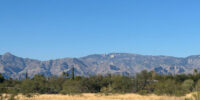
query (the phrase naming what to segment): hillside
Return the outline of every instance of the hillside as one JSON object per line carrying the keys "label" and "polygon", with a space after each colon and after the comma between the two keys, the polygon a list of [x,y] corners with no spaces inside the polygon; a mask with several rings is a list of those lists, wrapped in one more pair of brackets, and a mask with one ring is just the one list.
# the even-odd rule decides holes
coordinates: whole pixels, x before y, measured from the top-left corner
{"label": "hillside", "polygon": [[36,74],[42,74],[46,76],[54,75],[58,76],[62,74],[62,72],[70,72],[72,67],[76,68],[75,69],[75,74],[78,75],[84,75],[84,76],[100,74],[104,75],[109,73],[112,74],[130,75],[134,75],[142,70],[146,70],[150,71],[153,70],[158,73],[163,74],[172,74],[177,73],[175,74],[188,73],[192,73],[194,68],[195,69],[200,69],[200,56],[197,55],[184,58],[180,58],[168,56],[159,56],[141,55],[135,54],[121,53],[99,54],[90,55],[85,57],[77,58],[66,58],[53,60],[43,61],[26,58],[24,58],[18,57],[10,53],[6,53],[2,55],[0,55],[0,73],[1,73],[6,77],[19,78],[23,78],[25,77],[25,73],[28,72],[29,76],[31,77]]}

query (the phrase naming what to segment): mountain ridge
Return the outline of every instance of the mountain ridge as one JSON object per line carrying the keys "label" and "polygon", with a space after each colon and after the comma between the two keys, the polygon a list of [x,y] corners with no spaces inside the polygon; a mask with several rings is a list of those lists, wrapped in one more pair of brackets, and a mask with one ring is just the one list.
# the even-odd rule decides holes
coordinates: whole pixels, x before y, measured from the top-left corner
{"label": "mountain ridge", "polygon": [[53,75],[58,76],[62,74],[62,72],[66,72],[70,71],[72,67],[74,67],[76,71],[75,75],[82,75],[84,76],[101,74],[102,75],[109,74],[107,73],[113,74],[130,75],[134,75],[139,72],[143,70],[154,71],[160,74],[171,74],[178,73],[176,74],[187,73],[185,74],[191,73],[195,69],[200,70],[200,55],[193,55],[186,57],[177,57],[160,55],[158,56],[149,55],[145,55],[126,53],[120,53],[98,54],[94,54],[82,57],[76,58],[63,58],[43,61],[35,59],[18,57],[10,53],[6,53],[2,55],[0,55],[0,73],[2,73],[5,77],[20,78],[24,78],[26,72],[28,72],[29,76],[31,77],[35,75],[36,74],[42,74],[46,76],[50,76]]}

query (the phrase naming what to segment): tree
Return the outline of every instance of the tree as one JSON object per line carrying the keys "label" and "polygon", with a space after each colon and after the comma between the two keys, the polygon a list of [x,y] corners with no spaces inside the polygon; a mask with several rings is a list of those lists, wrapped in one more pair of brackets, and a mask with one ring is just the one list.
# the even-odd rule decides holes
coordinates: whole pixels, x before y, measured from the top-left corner
{"label": "tree", "polygon": [[196,84],[195,89],[196,91],[200,91],[200,79],[199,79]]}
{"label": "tree", "polygon": [[72,80],[74,80],[75,74],[74,70],[75,71],[74,67],[72,67],[72,68]]}
{"label": "tree", "polygon": [[60,93],[65,94],[74,94],[81,93],[81,87],[82,89],[80,82],[81,81],[73,80],[66,80],[63,85],[63,88]]}
{"label": "tree", "polygon": [[45,93],[49,91],[47,91],[48,89],[47,83],[48,85],[46,78],[42,75],[35,75],[32,80],[33,84],[34,92],[39,93]]}
{"label": "tree", "polygon": [[125,76],[115,75],[113,77],[112,75],[111,81],[112,79],[111,90],[112,92],[117,93],[124,93],[132,91],[132,87],[133,89],[132,84],[131,78]]}
{"label": "tree", "polygon": [[100,92],[103,84],[102,85],[103,79],[103,77],[101,76],[93,76],[86,78],[82,79],[81,83],[84,89],[84,92],[96,93]]}
{"label": "tree", "polygon": [[144,91],[148,92],[152,91],[150,88],[150,91],[148,90],[149,86],[149,84],[153,82],[152,77],[152,75],[153,77],[152,72],[149,72],[145,70],[144,70],[142,71],[141,72],[136,74],[135,80],[134,84],[136,85],[136,92],[140,92],[140,91],[144,92]]}
{"label": "tree", "polygon": [[62,75],[63,78],[68,78],[69,76],[70,75],[66,72],[63,72]]}
{"label": "tree", "polygon": [[25,77],[27,81],[29,79],[28,74],[28,72],[26,72]]}
{"label": "tree", "polygon": [[150,74],[151,72],[152,80],[154,80],[156,78],[157,74],[155,71],[151,71]]}
{"label": "tree", "polygon": [[162,94],[171,95],[176,95],[177,96],[184,95],[184,91],[182,89],[179,84],[176,84],[176,81],[171,79],[170,79],[163,81],[159,81],[156,85],[154,93],[158,95],[164,95]]}
{"label": "tree", "polygon": [[196,76],[198,74],[198,70],[196,69],[194,69],[193,74]]}
{"label": "tree", "polygon": [[0,73],[0,83],[4,82],[5,79],[3,75]]}
{"label": "tree", "polygon": [[50,94],[54,93],[52,94],[58,93],[60,93],[58,92],[62,90],[62,85],[65,80],[62,79],[64,78],[57,78],[56,76],[52,76],[48,78],[48,84],[47,89],[48,93],[52,93]]}
{"label": "tree", "polygon": [[194,81],[190,79],[187,80],[186,80],[182,83],[182,87],[185,92],[187,93],[192,92],[194,85]]}
{"label": "tree", "polygon": [[28,96],[32,93],[35,93],[35,89],[34,91],[35,87],[34,82],[31,80],[25,80],[23,81],[22,82],[20,86],[19,85],[20,91],[21,93],[27,96]]}

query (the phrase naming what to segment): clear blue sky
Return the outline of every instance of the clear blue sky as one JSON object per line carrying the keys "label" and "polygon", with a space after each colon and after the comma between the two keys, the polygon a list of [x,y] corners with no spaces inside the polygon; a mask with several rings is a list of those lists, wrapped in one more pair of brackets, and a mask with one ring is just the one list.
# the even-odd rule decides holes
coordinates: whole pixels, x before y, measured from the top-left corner
{"label": "clear blue sky", "polygon": [[85,56],[89,54],[98,54],[116,52],[121,52],[142,54],[149,55],[167,55],[172,56],[185,57],[189,55],[200,54],[200,2],[199,0],[0,0],[0,55],[6,52],[10,52],[18,56],[44,60],[68,57],[78,57]]}

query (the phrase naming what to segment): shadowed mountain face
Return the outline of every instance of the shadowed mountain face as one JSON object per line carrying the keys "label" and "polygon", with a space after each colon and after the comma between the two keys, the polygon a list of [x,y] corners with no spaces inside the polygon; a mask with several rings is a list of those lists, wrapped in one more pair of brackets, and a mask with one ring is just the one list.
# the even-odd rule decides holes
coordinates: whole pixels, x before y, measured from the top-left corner
{"label": "shadowed mountain face", "polygon": [[0,73],[1,73],[6,77],[19,78],[23,78],[25,77],[25,73],[28,72],[29,76],[31,77],[36,74],[42,74],[46,76],[54,75],[58,76],[62,74],[62,72],[70,72],[73,66],[75,69],[75,74],[78,75],[84,75],[84,76],[101,74],[102,75],[109,74],[107,73],[113,74],[130,75],[134,75],[138,72],[145,70],[151,71],[153,70],[158,73],[163,74],[169,74],[192,73],[194,68],[195,69],[200,70],[200,56],[191,56],[184,58],[180,58],[165,56],[149,56],[133,54],[123,53],[113,53],[109,54],[97,55],[97,54],[79,58],[66,58],[46,61],[42,61],[25,58],[21,58],[13,55],[9,53],[5,53],[4,55],[0,55]]}

